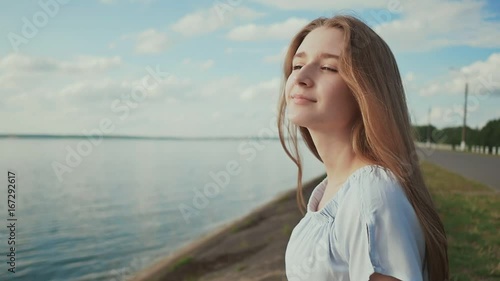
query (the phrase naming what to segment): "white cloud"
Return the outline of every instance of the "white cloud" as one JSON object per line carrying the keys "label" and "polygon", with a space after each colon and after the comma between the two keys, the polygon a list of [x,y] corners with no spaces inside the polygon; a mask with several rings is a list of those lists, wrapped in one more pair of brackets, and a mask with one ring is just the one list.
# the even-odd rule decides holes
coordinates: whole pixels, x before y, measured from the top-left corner
{"label": "white cloud", "polygon": [[127,35],[122,36],[122,39],[126,40],[127,39],[131,39],[135,41],[135,51],[140,54],[157,54],[162,52],[166,50],[170,45],[170,41],[165,33],[159,31],[155,29],[149,29],[144,31],[137,34]]}
{"label": "white cloud", "polygon": [[241,100],[245,101],[258,100],[262,99],[267,102],[272,100],[276,100],[280,93],[279,94],[281,80],[277,77],[267,81],[261,82],[255,85],[245,88],[240,95]]}
{"label": "white cloud", "polygon": [[449,94],[449,91],[445,91],[446,88],[450,88],[454,84],[450,82],[446,82],[445,81],[446,85],[439,82],[435,82],[427,85],[421,88],[419,92],[419,95],[424,97],[437,95],[440,94]]}
{"label": "white cloud", "polygon": [[414,99],[416,95],[411,94],[417,92],[418,92],[417,78],[414,72],[409,71],[402,78],[402,80],[404,88],[407,101],[409,104],[413,103],[413,99]]}
{"label": "white cloud", "polygon": [[374,27],[374,30],[384,38],[392,48],[398,51],[427,51],[433,49],[451,46],[494,47],[500,47],[500,36],[497,36],[500,26],[500,22],[488,20],[492,13],[485,9],[486,1],[459,1],[424,0],[404,2],[401,18],[391,21],[380,23]]}
{"label": "white cloud", "polygon": [[463,108],[458,104],[450,106],[434,106],[430,107],[430,115],[428,107],[424,114],[421,114],[419,124],[423,125],[427,125],[429,122],[433,125],[441,128],[446,127],[451,127],[458,126],[463,117]]}
{"label": "white cloud", "polygon": [[214,97],[222,100],[226,100],[229,98],[233,97],[238,93],[241,88],[241,79],[237,76],[226,76],[209,82],[200,86],[192,95],[204,98],[210,98]]}
{"label": "white cloud", "polygon": [[[4,88],[0,89],[0,94],[3,98],[0,113],[0,118],[11,118],[12,122],[2,123],[0,131],[10,133],[35,133],[80,134],[82,130],[96,128],[102,118],[111,118],[117,126],[114,134],[165,135],[248,135],[256,133],[259,128],[269,125],[269,120],[273,117],[272,110],[276,105],[271,96],[278,96],[276,89],[276,79],[262,82],[246,88],[247,82],[243,81],[237,76],[227,76],[202,82],[172,75],[161,81],[159,85],[150,90],[147,97],[135,107],[129,106],[130,116],[125,120],[120,120],[121,113],[114,112],[109,108],[114,100],[121,99],[123,107],[125,101],[130,100],[133,87],[142,81],[137,77],[103,78],[101,74],[87,75],[80,75],[75,79],[66,79],[55,73],[44,73],[37,81],[52,80],[47,84],[33,85],[33,79],[26,83],[13,85],[18,93],[13,95],[5,95],[11,91]],[[249,107],[246,102],[242,102],[242,98],[246,101],[262,101]],[[214,131],[214,127],[221,125],[221,128]]]}
{"label": "white cloud", "polygon": [[226,37],[231,40],[240,41],[274,40],[279,39],[289,39],[305,25],[310,21],[306,19],[292,17],[282,22],[272,24],[268,25],[263,25],[249,24],[236,27],[229,31]]}
{"label": "white cloud", "polygon": [[[136,87],[142,85],[141,79],[131,80],[95,79],[91,80],[79,81],[65,86],[60,90],[48,95],[51,100],[64,99],[66,102],[77,105],[84,105],[93,109],[96,105],[102,105],[109,109],[112,101],[116,99],[125,100],[133,100],[132,95]],[[139,98],[144,94],[144,100],[140,102],[146,104],[152,102],[156,102],[159,100],[169,100],[169,102],[177,102],[181,99],[186,99],[181,94],[192,86],[191,81],[186,78],[181,78],[171,75],[157,83],[153,84],[151,88],[145,90],[141,88],[144,93],[135,93]]]}
{"label": "white cloud", "polygon": [[279,53],[278,53],[274,55],[264,57],[264,62],[272,63],[281,62],[279,63],[284,62],[287,50],[288,50],[288,46],[284,46]]}
{"label": "white cloud", "polygon": [[212,60],[208,60],[206,61],[201,64],[201,68],[204,70],[211,68],[214,64],[214,61]]}
{"label": "white cloud", "polygon": [[256,19],[263,16],[265,14],[246,7],[230,7],[229,10],[222,10],[218,3],[209,9],[197,11],[186,15],[173,24],[171,25],[171,29],[185,36],[191,36],[213,32],[235,21],[246,21]]}
{"label": "white cloud", "polygon": [[428,120],[428,106],[432,106],[431,117],[431,123],[439,128],[457,126],[461,126],[463,121],[464,95],[466,80],[468,83],[467,116],[467,122],[468,126],[481,127],[488,121],[499,117],[495,113],[498,109],[498,101],[500,97],[500,53],[493,53],[486,59],[482,61],[477,61],[450,72],[445,77],[441,77],[416,90],[421,97],[417,100],[422,100],[422,96],[426,98],[425,106],[422,104],[415,103],[418,107],[419,116],[418,120],[420,124],[427,124]]}
{"label": "white cloud", "polygon": [[392,5],[391,3],[398,3],[398,1],[376,0],[367,1],[365,0],[340,0],[336,1],[326,0],[316,0],[300,1],[278,0],[254,0],[252,1],[265,5],[271,6],[279,9],[286,10],[311,10],[315,11],[322,10],[332,11],[342,9],[365,8],[386,8],[389,4]]}
{"label": "white cloud", "polygon": [[[59,96],[69,96],[78,99],[85,99],[92,103],[98,103],[104,101],[110,101],[117,98],[124,99],[131,99],[131,95],[138,89],[144,92],[142,78],[128,80],[110,79],[79,81],[66,87],[59,92]],[[159,81],[154,81],[146,91],[147,95],[144,102],[162,100],[170,100],[170,102],[179,102],[188,98],[183,94],[194,86],[190,78],[179,77],[175,75],[170,75]],[[141,95],[138,91],[137,95]]]}
{"label": "white cloud", "polygon": [[430,83],[421,88],[419,92],[420,96],[430,96],[448,94],[463,94],[466,80],[469,82],[469,94],[480,95],[500,95],[500,69],[500,53],[493,53],[484,61],[478,61],[459,69],[459,71],[452,72],[444,82],[441,80]]}
{"label": "white cloud", "polygon": [[[183,77],[179,77],[174,75],[170,75],[165,79],[161,80],[157,87],[151,90],[152,95],[166,97],[174,97],[181,100],[184,100],[188,97],[184,95],[184,92],[190,89],[195,86],[193,82],[190,78]],[[139,83],[139,80],[134,83]]]}
{"label": "white cloud", "polygon": [[415,80],[415,74],[413,72],[409,72],[404,76],[403,81],[412,82]]}
{"label": "white cloud", "polygon": [[[151,3],[155,1],[156,0],[129,0],[130,3],[150,4]],[[123,2],[125,1],[117,0],[99,0],[100,3],[108,5],[113,4],[115,4],[119,2]]]}
{"label": "white cloud", "polygon": [[211,118],[214,120],[219,120],[223,118],[223,114],[219,111],[214,111],[213,113],[212,111]]}
{"label": "white cloud", "polygon": [[4,91],[8,91],[12,93],[13,90],[16,89],[17,83],[16,79],[18,75],[17,75],[13,73],[9,73],[1,75],[0,76],[0,86],[1,84]]}
{"label": "white cloud", "polygon": [[92,108],[91,104],[98,104],[104,101],[110,102],[115,99],[120,99],[122,94],[130,94],[130,89],[126,90],[120,82],[109,79],[101,79],[99,80],[88,80],[80,81],[66,85],[60,90],[56,92],[51,92],[47,95],[52,101],[63,100],[71,104],[88,107]]}
{"label": "white cloud", "polygon": [[7,70],[11,73],[16,72],[48,72],[71,73],[91,72],[107,70],[111,68],[115,68],[123,64],[120,56],[108,57],[84,56],[77,56],[73,61],[64,61],[51,58],[46,58],[34,57],[17,53],[11,53],[0,60],[0,70]]}
{"label": "white cloud", "polygon": [[494,53],[489,56],[487,60],[483,61],[477,61],[469,65],[462,68],[461,71],[467,75],[485,75],[489,73],[494,74],[495,77],[499,77],[500,73],[500,53]]}
{"label": "white cloud", "polygon": [[264,53],[268,52],[268,49],[264,48],[252,48],[230,47],[226,47],[225,49],[225,53],[230,54],[240,53],[243,54],[251,54]]}
{"label": "white cloud", "polygon": [[[112,114],[110,108],[112,102],[117,99],[130,100],[136,86],[142,84],[142,78],[149,73],[143,68],[141,77],[127,75],[122,72],[128,69],[117,69],[121,75],[117,79],[116,72],[100,70],[111,68],[122,60],[114,58],[82,57],[69,61],[64,61],[41,57],[32,57],[20,54],[15,54],[4,57],[0,60],[0,95],[2,99],[0,106],[3,112],[18,111],[19,120],[27,120],[32,116],[49,116],[62,123],[72,123],[71,118],[85,118],[89,115],[101,116],[107,114]],[[154,79],[149,82],[152,87],[148,89],[146,98],[143,103],[149,105],[153,103],[164,102],[170,104],[189,99],[185,94],[192,86],[191,80],[185,78],[169,75],[156,84]],[[33,125],[38,123],[33,119],[31,123],[18,127],[25,128],[31,124],[34,130],[42,128]],[[63,75],[71,71],[79,75]]]}
{"label": "white cloud", "polygon": [[[456,103],[448,105],[435,105],[430,108],[430,116],[429,113],[429,108],[427,108],[421,112],[418,124],[421,125],[426,125],[430,122],[434,127],[440,128],[462,126],[463,122],[463,104],[459,103]],[[468,107],[467,113],[468,117],[468,126],[477,127],[480,123],[484,124],[486,119],[492,116],[479,116],[474,108]],[[482,125],[478,126],[482,128]]]}
{"label": "white cloud", "polygon": [[[122,71],[123,62],[120,57],[104,57],[78,56],[72,60],[61,60],[45,57],[34,57],[19,53],[17,54],[10,54],[0,60],[0,95],[3,99],[3,107],[8,108],[10,103],[14,107],[21,109],[31,111],[27,108],[31,105],[35,108],[33,112],[49,112],[53,113],[64,108],[63,104],[64,100],[58,99],[51,100],[54,95],[67,85],[75,82],[88,80],[94,82],[102,79],[103,73],[110,74],[113,70]],[[97,99],[92,103],[98,103],[102,99]],[[93,92],[86,92],[85,95],[91,95]],[[18,107],[19,103],[24,105],[22,107]]]}
{"label": "white cloud", "polygon": [[[349,1],[312,0],[308,1],[266,0],[252,0],[256,2],[285,10],[323,10],[326,14],[329,10],[328,16],[338,13],[358,16],[384,38],[395,51],[424,51],[451,46],[464,46],[494,48],[500,47],[500,38],[497,34],[500,29],[500,22],[491,19],[499,14],[486,9],[487,0],[469,1],[435,0],[409,1],[388,1],[384,0],[368,1],[361,0]],[[258,37],[254,33],[255,26],[249,26],[239,30],[243,35],[232,34],[236,38],[241,37],[246,38],[245,34],[251,33],[253,37]],[[369,10],[361,16],[354,9],[377,9],[379,10]]]}
{"label": "white cloud", "polygon": [[[460,111],[463,109],[458,107],[452,108],[447,108],[443,107],[435,106],[430,108],[430,116],[428,116],[427,120],[428,122],[430,118],[430,123],[432,124],[436,124],[445,119],[446,114],[450,114],[449,113],[455,111]],[[450,126],[454,126],[451,123]]]}
{"label": "white cloud", "polygon": [[195,65],[201,69],[202,70],[206,70],[211,68],[215,63],[215,61],[211,59],[210,59],[203,61],[194,61],[190,58],[187,58],[182,61],[183,66],[184,65]]}

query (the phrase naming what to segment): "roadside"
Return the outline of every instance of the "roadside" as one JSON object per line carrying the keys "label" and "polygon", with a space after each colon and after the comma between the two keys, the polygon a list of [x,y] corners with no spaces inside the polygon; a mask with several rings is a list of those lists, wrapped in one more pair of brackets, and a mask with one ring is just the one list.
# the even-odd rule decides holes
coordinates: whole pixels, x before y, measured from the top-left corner
{"label": "roadside", "polygon": [[428,161],[455,173],[488,186],[496,191],[500,191],[500,157],[490,155],[458,152],[434,149],[429,149],[420,147],[421,159]]}

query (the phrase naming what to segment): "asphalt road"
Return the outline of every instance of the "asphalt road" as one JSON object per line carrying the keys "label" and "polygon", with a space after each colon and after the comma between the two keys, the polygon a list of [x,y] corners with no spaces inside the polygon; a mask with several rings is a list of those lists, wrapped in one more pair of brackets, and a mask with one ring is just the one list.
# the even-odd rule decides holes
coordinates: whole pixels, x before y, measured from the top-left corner
{"label": "asphalt road", "polygon": [[470,179],[480,182],[500,192],[500,156],[485,155],[470,153],[465,153],[442,150],[418,148],[420,150],[425,153],[419,154],[421,158]]}

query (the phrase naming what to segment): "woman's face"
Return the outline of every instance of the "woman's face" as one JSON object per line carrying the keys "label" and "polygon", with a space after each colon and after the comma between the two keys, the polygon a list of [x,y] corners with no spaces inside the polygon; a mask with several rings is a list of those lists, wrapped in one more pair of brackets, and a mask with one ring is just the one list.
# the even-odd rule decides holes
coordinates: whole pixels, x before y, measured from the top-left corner
{"label": "woman's face", "polygon": [[[355,119],[357,112],[357,104],[348,87],[338,72],[339,63],[338,59],[344,43],[342,30],[335,28],[319,27],[310,32],[304,39],[297,51],[292,61],[292,72],[287,81],[285,89],[287,108],[287,116],[294,124],[314,130],[346,129]],[[309,100],[298,98],[301,95]]]}

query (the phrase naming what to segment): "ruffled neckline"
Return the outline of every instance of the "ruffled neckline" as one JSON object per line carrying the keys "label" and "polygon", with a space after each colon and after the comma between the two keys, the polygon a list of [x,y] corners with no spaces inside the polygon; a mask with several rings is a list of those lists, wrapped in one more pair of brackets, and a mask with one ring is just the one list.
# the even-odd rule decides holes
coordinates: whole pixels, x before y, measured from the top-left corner
{"label": "ruffled neckline", "polygon": [[307,207],[307,214],[320,221],[321,222],[333,222],[337,212],[338,202],[338,198],[348,190],[350,186],[352,181],[358,178],[364,172],[372,172],[376,168],[383,168],[382,166],[375,164],[369,164],[371,165],[366,165],[357,169],[352,173],[348,177],[341,185],[339,189],[333,197],[319,210],[316,210],[322,197],[325,191],[328,181],[327,176],[316,186],[311,195]]}

